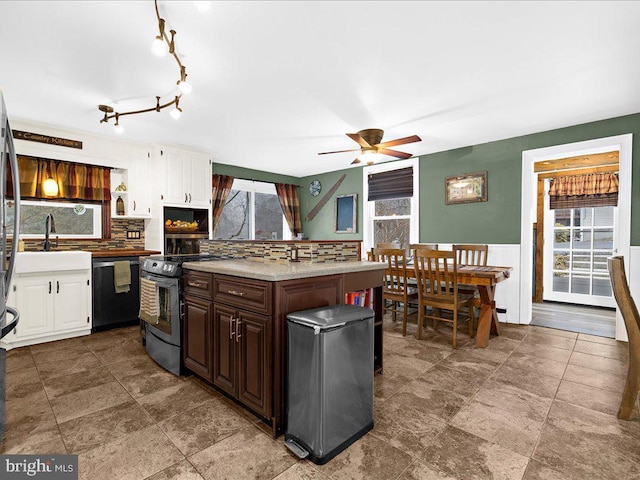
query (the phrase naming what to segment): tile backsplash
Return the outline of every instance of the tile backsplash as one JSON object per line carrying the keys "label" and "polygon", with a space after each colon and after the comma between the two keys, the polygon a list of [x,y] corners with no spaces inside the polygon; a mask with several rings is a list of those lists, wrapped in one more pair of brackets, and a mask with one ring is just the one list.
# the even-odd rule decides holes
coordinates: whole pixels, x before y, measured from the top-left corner
{"label": "tile backsplash", "polygon": [[[113,218],[111,225],[111,239],[105,240],[58,239],[58,245],[55,250],[65,251],[70,250],[107,250],[120,249],[145,248],[144,225],[144,219],[125,219]],[[43,239],[23,239],[25,246],[25,251],[38,251],[42,250]],[[140,238],[132,239],[127,239],[127,231],[136,231],[140,232]],[[55,234],[53,234],[50,239],[55,241]]]}
{"label": "tile backsplash", "polygon": [[323,263],[349,261],[360,261],[360,241],[323,241],[319,242],[309,241],[236,241],[214,240],[200,240],[200,252],[239,258],[265,262],[286,263],[290,261],[297,250],[298,261],[308,263]]}

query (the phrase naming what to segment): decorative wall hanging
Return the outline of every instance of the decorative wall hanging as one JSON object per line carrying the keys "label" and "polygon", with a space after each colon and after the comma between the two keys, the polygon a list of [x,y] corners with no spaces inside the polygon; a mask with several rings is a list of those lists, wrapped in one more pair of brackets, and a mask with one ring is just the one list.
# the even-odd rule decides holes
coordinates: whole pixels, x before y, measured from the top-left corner
{"label": "decorative wall hanging", "polygon": [[487,202],[487,171],[448,177],[445,180],[445,205],[465,203]]}

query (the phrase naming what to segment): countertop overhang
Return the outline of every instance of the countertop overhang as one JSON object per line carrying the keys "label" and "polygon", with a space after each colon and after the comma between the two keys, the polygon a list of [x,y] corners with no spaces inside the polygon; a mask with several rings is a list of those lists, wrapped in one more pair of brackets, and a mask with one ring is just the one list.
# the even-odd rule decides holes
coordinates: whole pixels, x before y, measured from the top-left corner
{"label": "countertop overhang", "polygon": [[384,270],[386,265],[378,262],[360,261],[321,263],[290,263],[284,264],[269,262],[262,262],[240,259],[236,260],[227,260],[196,262],[186,262],[181,266],[185,269],[216,274],[221,274],[267,281],[279,281],[357,272]]}

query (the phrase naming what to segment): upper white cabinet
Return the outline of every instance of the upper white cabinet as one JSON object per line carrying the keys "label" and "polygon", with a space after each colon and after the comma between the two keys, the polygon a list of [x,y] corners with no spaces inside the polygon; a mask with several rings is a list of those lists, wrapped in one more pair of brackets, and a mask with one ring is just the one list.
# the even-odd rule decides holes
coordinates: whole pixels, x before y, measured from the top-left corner
{"label": "upper white cabinet", "polygon": [[205,154],[169,148],[163,148],[160,152],[163,175],[163,190],[160,198],[164,203],[169,204],[208,208],[211,204],[211,182],[212,170],[210,158]]}
{"label": "upper white cabinet", "polygon": [[[151,205],[150,177],[151,171],[151,155],[149,151],[140,149],[135,149],[130,152],[127,159],[127,168],[117,168],[112,170],[111,177],[112,201],[112,217],[127,218],[149,218],[152,216]],[[122,198],[124,205],[124,215],[117,215],[117,203],[118,197]],[[127,190],[121,191],[118,190],[123,183]]]}

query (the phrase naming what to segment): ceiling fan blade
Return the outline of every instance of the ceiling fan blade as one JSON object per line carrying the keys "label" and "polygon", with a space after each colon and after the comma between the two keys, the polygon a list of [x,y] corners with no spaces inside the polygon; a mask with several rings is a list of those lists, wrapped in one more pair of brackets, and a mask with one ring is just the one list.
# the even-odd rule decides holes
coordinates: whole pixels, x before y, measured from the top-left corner
{"label": "ceiling fan blade", "polygon": [[404,144],[412,143],[421,141],[420,137],[416,135],[411,136],[402,138],[377,144],[376,147],[380,148],[384,148],[391,147]]}
{"label": "ceiling fan blade", "polygon": [[354,159],[351,163],[353,166],[353,164],[357,164],[361,163],[361,160],[358,158]]}
{"label": "ceiling fan blade", "polygon": [[336,151],[328,152],[324,152],[318,153],[318,155],[333,154],[338,153],[351,152],[356,151],[360,151],[360,149],[352,149],[348,150]]}
{"label": "ceiling fan blade", "polygon": [[363,147],[367,148],[371,148],[372,146],[359,135],[361,134],[355,133],[347,133],[346,135]]}
{"label": "ceiling fan blade", "polygon": [[412,157],[412,155],[407,153],[388,149],[384,148],[378,148],[377,153],[378,153],[404,159],[408,159]]}

